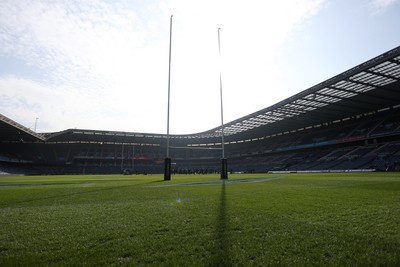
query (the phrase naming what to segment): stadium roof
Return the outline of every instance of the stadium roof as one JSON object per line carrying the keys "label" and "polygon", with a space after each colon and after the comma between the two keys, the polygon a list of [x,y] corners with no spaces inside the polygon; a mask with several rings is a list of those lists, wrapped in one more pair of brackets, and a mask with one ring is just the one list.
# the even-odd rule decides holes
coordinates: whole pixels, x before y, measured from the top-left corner
{"label": "stadium roof", "polygon": [[[281,132],[290,131],[324,123],[328,123],[350,117],[365,114],[400,105],[400,46],[385,53],[299,93],[271,106],[238,119],[224,125],[224,135],[227,141],[235,139],[257,138]],[[38,134],[0,114],[0,135],[1,141],[17,141],[21,140],[28,141],[54,141],[72,139],[85,135],[84,140],[102,141],[106,138],[111,141],[117,139],[122,141],[132,137],[139,138],[165,138],[164,134],[131,133],[121,132],[71,129],[55,133],[45,134]],[[201,133],[185,135],[173,135],[172,138],[199,139],[220,137],[222,133],[221,126]]]}
{"label": "stadium roof", "polygon": [[13,141],[17,142],[26,141],[32,142],[39,141],[44,141],[45,139],[42,135],[35,132],[30,129],[25,127],[10,119],[0,114],[0,141]]}
{"label": "stadium roof", "polygon": [[[280,132],[333,121],[398,105],[400,104],[400,46],[399,46],[366,62],[284,100],[276,104],[228,123],[224,125],[224,135],[228,136],[251,132],[251,136],[261,136],[276,131]],[[221,126],[199,134],[198,137],[212,137],[221,135]]]}

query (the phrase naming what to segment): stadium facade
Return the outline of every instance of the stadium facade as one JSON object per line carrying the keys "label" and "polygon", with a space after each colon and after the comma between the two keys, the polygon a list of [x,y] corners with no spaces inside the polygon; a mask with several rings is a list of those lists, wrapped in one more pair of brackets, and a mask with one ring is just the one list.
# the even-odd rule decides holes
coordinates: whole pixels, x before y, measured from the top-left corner
{"label": "stadium facade", "polygon": [[[232,172],[311,171],[358,171],[362,170],[393,171],[400,171],[400,46],[271,106],[228,123],[224,124],[225,155],[228,159],[228,169]],[[51,133],[37,133],[0,114],[0,174],[68,174],[111,173],[163,173],[167,136],[163,134],[72,129]],[[199,173],[218,172],[220,168],[221,149],[221,126],[204,132],[184,135],[169,135],[169,141],[173,172],[178,173]]]}

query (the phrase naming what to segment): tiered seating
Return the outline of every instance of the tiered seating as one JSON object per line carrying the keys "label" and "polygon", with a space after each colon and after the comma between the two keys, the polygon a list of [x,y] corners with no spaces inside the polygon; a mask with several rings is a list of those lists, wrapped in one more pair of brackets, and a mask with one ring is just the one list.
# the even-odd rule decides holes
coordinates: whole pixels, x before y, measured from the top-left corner
{"label": "tiered seating", "polygon": [[[341,121],[331,122],[283,132],[266,131],[265,136],[261,130],[257,132],[257,136],[249,137],[242,135],[242,139],[235,140],[235,136],[227,136],[228,143],[225,147],[225,155],[228,159],[228,169],[235,171],[263,172],[273,170],[285,170],[289,171],[306,170],[327,170],[369,168],[374,168],[380,170],[395,170],[400,168],[400,113],[398,108],[354,117]],[[123,141],[122,136],[106,135],[107,141],[91,141],[92,136],[88,135],[84,141],[51,143],[41,142],[3,142],[1,148],[0,163],[9,164],[18,164],[25,173],[112,173],[119,172],[123,169],[134,169],[140,172],[163,172],[163,163],[166,153],[165,139],[141,136],[140,145],[136,136],[135,145],[125,143],[123,145],[112,138]],[[187,138],[173,138],[173,146],[170,150],[170,155],[176,168],[183,170],[211,171],[220,169],[221,149],[184,149],[175,147],[186,147],[197,144],[201,148],[205,148],[209,144],[220,143],[219,139],[211,137],[198,140]],[[211,148],[221,148],[217,145],[210,145]]]}
{"label": "tiered seating", "polygon": [[387,118],[374,129],[372,131],[370,134],[372,136],[377,136],[394,133],[400,131],[400,114],[390,114]]}

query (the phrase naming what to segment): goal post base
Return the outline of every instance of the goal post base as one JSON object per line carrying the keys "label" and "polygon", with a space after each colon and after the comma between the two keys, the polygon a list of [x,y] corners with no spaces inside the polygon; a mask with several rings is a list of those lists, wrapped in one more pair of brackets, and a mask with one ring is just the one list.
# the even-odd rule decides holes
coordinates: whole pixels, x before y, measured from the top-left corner
{"label": "goal post base", "polygon": [[221,175],[220,179],[223,180],[224,180],[228,179],[228,169],[227,160],[226,158],[222,158],[221,161]]}
{"label": "goal post base", "polygon": [[171,158],[165,158],[164,165],[165,169],[164,167],[164,181],[168,181],[171,180]]}

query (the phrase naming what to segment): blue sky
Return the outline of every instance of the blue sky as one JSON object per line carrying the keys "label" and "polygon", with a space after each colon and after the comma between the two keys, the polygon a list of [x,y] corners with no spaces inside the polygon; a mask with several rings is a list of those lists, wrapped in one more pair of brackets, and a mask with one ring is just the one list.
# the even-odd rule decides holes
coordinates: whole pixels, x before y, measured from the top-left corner
{"label": "blue sky", "polygon": [[[169,29],[169,15],[173,14],[170,132],[179,134],[200,132],[220,126],[219,71],[220,65],[222,70],[224,99],[224,121],[228,122],[271,105],[400,45],[400,0],[297,0],[275,1],[253,0],[246,1],[210,0],[195,1],[181,0],[140,1],[132,0],[100,1],[92,0],[2,0],[0,4],[0,113],[32,129],[37,117],[37,132],[51,132],[74,128],[155,133],[166,133]],[[218,55],[218,31],[221,27],[221,64]]]}

